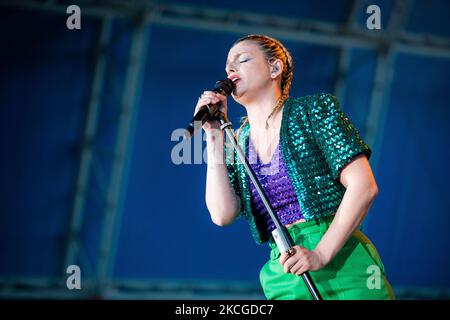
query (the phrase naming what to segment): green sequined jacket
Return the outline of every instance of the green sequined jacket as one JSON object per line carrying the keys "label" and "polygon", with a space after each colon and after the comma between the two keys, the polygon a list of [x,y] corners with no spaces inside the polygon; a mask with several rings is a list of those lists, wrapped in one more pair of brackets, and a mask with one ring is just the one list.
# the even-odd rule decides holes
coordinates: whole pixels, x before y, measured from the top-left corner
{"label": "green sequined jacket", "polygon": [[[337,99],[333,94],[321,93],[320,94],[288,99],[284,105],[280,132],[281,156],[286,165],[287,171],[297,196],[304,219],[308,221],[314,219],[324,217],[336,212],[344,195],[345,188],[341,183],[339,177],[341,170],[356,156],[363,153],[369,158],[372,152],[368,145],[362,140],[358,131],[341,110]],[[255,241],[260,244],[269,240],[256,222],[251,206],[251,193],[249,187],[249,179],[242,164],[230,144],[226,142],[225,147],[226,154],[225,158],[230,182],[237,196],[241,198],[241,211],[239,215],[245,218],[248,222]],[[239,131],[238,142],[243,151],[246,151],[250,130],[249,122]]]}

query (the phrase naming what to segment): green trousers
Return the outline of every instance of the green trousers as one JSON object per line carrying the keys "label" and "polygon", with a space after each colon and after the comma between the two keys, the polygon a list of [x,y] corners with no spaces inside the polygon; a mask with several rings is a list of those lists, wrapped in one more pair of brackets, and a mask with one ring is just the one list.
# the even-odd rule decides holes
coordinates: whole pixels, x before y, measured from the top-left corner
{"label": "green trousers", "polygon": [[[352,300],[361,299],[365,300],[374,299],[395,299],[392,289],[387,279],[382,261],[374,246],[370,241],[361,231],[356,230],[332,261],[319,271],[310,271],[310,275],[323,299],[331,299],[336,300],[345,299]],[[280,253],[272,237],[269,243],[271,248],[270,259],[263,266],[260,273],[260,280],[265,296],[269,299],[292,300],[307,300],[312,298],[301,276],[297,276],[290,273],[285,273],[283,267],[279,261]],[[330,216],[324,219],[305,222],[290,226],[288,230],[296,244],[311,250],[315,248],[330,225],[334,216]]]}

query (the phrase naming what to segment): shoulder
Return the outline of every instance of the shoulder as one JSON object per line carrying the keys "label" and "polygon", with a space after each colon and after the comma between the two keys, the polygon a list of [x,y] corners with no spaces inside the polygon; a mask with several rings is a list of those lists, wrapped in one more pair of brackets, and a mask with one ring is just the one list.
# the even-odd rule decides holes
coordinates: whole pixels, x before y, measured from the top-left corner
{"label": "shoulder", "polygon": [[323,107],[323,106],[327,107],[331,106],[331,107],[340,105],[336,96],[330,93],[320,93],[315,95],[315,107]]}
{"label": "shoulder", "polygon": [[319,93],[308,95],[296,97],[289,97],[287,103],[289,111],[298,110],[303,110],[307,112],[305,113],[312,114],[317,113],[321,111],[328,110],[331,108],[335,107],[339,108],[339,104],[338,99],[332,93],[320,92]]}
{"label": "shoulder", "polygon": [[289,97],[288,99],[288,103],[292,106],[297,106],[301,105],[310,106],[314,106],[320,103],[322,104],[325,103],[332,103],[337,102],[337,100],[336,96],[331,93],[324,92],[320,92],[318,93],[309,95],[294,97]]}

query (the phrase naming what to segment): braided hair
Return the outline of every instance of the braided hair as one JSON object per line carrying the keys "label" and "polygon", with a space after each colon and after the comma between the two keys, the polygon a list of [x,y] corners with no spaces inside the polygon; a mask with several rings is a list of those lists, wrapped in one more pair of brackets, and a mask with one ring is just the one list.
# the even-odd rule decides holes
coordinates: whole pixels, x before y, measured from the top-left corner
{"label": "braided hair", "polygon": [[[268,128],[268,121],[278,109],[280,109],[289,96],[289,93],[293,76],[293,67],[292,56],[286,47],[279,41],[269,36],[256,34],[251,34],[238,39],[233,45],[233,46],[243,41],[249,40],[254,42],[259,45],[265,56],[269,62],[273,62],[274,60],[279,59],[283,62],[284,66],[281,77],[281,86],[282,94],[266,120],[266,128]],[[241,118],[242,124],[238,130],[238,135],[248,121],[248,117]]]}

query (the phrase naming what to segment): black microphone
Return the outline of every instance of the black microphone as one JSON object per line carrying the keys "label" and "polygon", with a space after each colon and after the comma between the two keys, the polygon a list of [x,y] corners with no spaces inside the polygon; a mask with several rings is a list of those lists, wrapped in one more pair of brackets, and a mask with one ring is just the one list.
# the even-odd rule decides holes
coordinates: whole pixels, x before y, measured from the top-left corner
{"label": "black microphone", "polygon": [[[202,127],[204,123],[211,119],[215,115],[219,108],[221,103],[220,102],[216,104],[202,106],[199,110],[194,116],[186,129],[185,138],[193,136],[196,130]],[[216,82],[214,89],[212,91],[226,96],[230,95],[233,90],[235,89],[235,85],[232,80],[227,78]],[[194,123],[197,123],[201,121],[201,126],[194,127]]]}

